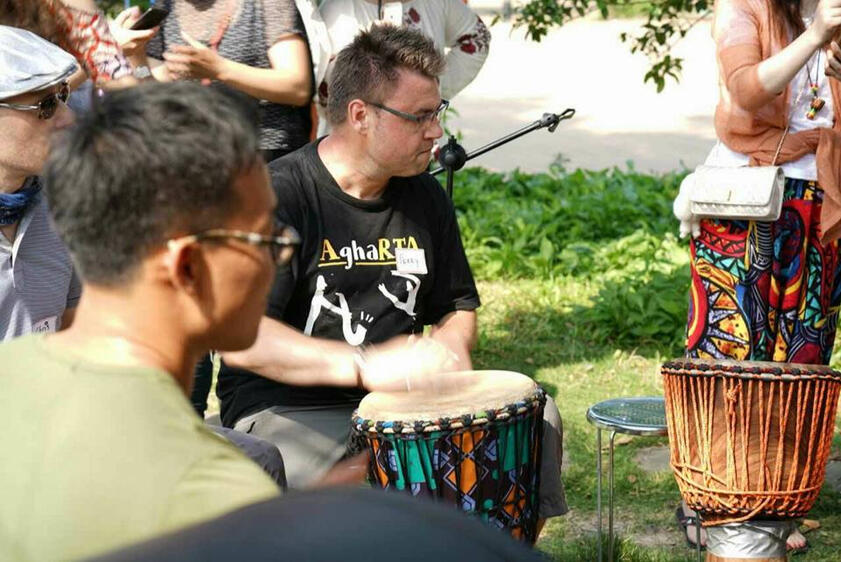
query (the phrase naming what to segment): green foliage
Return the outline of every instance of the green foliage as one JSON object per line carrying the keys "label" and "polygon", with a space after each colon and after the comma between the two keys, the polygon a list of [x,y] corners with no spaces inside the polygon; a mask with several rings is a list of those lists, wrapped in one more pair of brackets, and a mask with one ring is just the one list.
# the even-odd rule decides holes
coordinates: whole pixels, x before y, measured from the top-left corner
{"label": "green foliage", "polygon": [[563,283],[578,283],[589,288],[575,303],[542,320],[555,332],[573,329],[588,333],[592,340],[622,347],[654,349],[670,353],[680,353],[687,312],[689,277],[686,244],[677,240],[673,233],[678,228],[670,207],[684,173],[649,176],[632,170],[571,171],[556,166],[549,174],[527,174],[516,171],[505,175],[472,168],[458,175],[454,192],[465,248],[477,278],[485,280],[508,279],[541,279]]}
{"label": "green foliage", "polygon": [[618,266],[647,268],[646,262],[663,234],[676,230],[676,223],[670,206],[684,173],[653,176],[618,169],[597,171],[576,170],[572,172],[557,167],[549,174],[527,174],[516,171],[506,175],[471,169],[458,173],[453,199],[459,212],[463,239],[475,271],[480,278],[604,274]]}
{"label": "green foliage", "polygon": [[658,92],[663,90],[667,77],[677,81],[682,70],[682,59],[670,54],[675,41],[683,37],[694,24],[709,13],[711,2],[707,0],[594,0],[530,0],[516,9],[515,25],[526,27],[527,36],[536,41],[540,41],[552,27],[562,25],[571,20],[597,10],[604,19],[614,12],[637,13],[646,19],[639,32],[631,35],[622,32],[621,41],[630,42],[632,53],[641,52],[651,60],[651,67],[644,77],[645,82],[651,81],[656,85]]}

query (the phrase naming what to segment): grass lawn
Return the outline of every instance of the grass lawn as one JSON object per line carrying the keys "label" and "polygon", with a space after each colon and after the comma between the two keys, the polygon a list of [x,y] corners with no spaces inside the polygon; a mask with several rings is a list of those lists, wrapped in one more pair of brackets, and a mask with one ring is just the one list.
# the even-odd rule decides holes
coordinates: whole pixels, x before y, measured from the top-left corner
{"label": "grass lawn", "polygon": [[[476,368],[510,369],[532,375],[555,397],[564,421],[565,458],[564,479],[571,511],[563,517],[549,521],[537,546],[556,560],[589,562],[596,558],[595,479],[595,430],[585,419],[586,408],[598,401],[612,397],[663,394],[658,367],[666,357],[655,350],[618,349],[607,344],[592,341],[588,327],[575,313],[589,292],[586,285],[575,279],[561,279],[552,281],[512,280],[479,283],[483,302],[480,316],[481,336],[475,359]],[[666,561],[695,559],[677,529],[673,513],[679,497],[676,484],[670,472],[647,474],[633,460],[650,446],[667,444],[665,438],[643,438],[622,439],[620,434],[615,451],[616,505],[615,524],[620,536],[616,561]],[[826,486],[809,517],[820,521],[822,527],[806,535],[812,546],[810,553],[796,558],[804,561],[839,560],[837,548],[841,541],[841,495]]]}

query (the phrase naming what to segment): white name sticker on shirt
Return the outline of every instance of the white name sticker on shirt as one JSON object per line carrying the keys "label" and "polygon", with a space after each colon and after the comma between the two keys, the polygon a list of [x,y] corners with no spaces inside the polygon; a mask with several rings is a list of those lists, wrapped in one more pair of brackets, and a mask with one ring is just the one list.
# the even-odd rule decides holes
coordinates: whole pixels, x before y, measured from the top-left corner
{"label": "white name sticker on shirt", "polygon": [[41,320],[34,323],[32,327],[32,333],[52,333],[56,331],[58,322],[58,316],[53,316]]}
{"label": "white name sticker on shirt", "polygon": [[382,22],[390,23],[396,26],[402,26],[403,22],[403,2],[385,2],[382,9]]}
{"label": "white name sticker on shirt", "polygon": [[402,273],[423,274],[428,273],[425,257],[425,250],[419,249],[396,248],[396,259],[397,271]]}

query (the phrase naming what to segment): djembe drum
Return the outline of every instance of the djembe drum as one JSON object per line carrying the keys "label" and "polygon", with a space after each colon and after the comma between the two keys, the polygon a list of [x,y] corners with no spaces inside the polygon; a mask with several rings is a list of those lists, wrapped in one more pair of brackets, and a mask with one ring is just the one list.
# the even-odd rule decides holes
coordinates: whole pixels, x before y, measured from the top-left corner
{"label": "djembe drum", "polygon": [[544,391],[528,377],[517,373],[502,371],[477,371],[470,373],[454,373],[441,376],[462,377],[467,381],[463,386],[444,392],[423,391],[394,393],[372,392],[362,400],[352,419],[355,435],[365,440],[370,453],[369,478],[372,484],[388,490],[401,490],[415,496],[426,496],[452,503],[467,512],[475,514],[490,525],[507,530],[515,537],[532,542],[536,539],[543,411],[546,399]]}
{"label": "djembe drum", "polygon": [[707,530],[707,560],[786,560],[785,540],[793,527],[792,519],[805,515],[813,505],[823,483],[834,427],[841,375],[828,367],[764,362],[743,362],[682,359],[665,363],[662,368],[672,468],[682,495],[688,506],[699,513]]}

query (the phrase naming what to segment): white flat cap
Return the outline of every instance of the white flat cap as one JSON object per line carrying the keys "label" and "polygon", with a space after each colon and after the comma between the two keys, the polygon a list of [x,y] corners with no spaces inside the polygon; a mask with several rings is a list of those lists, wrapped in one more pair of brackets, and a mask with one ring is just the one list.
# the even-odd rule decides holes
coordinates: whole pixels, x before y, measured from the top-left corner
{"label": "white flat cap", "polygon": [[0,100],[29,92],[48,88],[65,80],[77,70],[78,64],[74,57],[57,46],[33,33],[22,29],[0,25]]}

